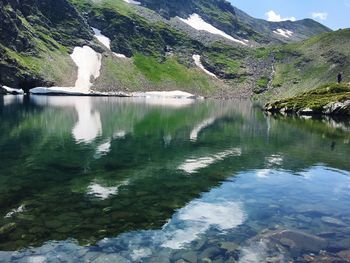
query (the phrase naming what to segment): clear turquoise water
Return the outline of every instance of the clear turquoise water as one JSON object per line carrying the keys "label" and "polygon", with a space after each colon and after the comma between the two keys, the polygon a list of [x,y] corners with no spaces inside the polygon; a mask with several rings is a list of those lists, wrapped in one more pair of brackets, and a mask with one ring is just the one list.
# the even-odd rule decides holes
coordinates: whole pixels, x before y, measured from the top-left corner
{"label": "clear turquoise water", "polygon": [[350,241],[350,136],[348,119],[338,123],[329,119],[308,119],[278,116],[267,116],[248,101],[193,101],[144,99],[34,96],[30,98],[5,96],[0,99],[0,262],[177,262],[267,262],[273,257],[279,257],[279,263],[292,259],[303,263],[303,256],[312,252],[305,247],[298,249],[271,238],[273,231],[290,230],[320,238],[328,244],[321,246],[326,253],[335,254],[346,249]]}

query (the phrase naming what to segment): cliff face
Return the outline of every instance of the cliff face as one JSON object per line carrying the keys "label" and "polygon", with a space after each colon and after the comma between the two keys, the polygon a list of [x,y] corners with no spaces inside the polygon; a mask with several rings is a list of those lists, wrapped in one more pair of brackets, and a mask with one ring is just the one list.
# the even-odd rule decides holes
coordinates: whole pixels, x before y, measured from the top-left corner
{"label": "cliff face", "polygon": [[[0,43],[7,47],[19,52],[26,51],[33,47],[33,41],[29,41],[34,37],[41,37],[39,33],[47,34],[59,42],[65,45],[75,45],[83,39],[93,39],[90,30],[86,22],[72,5],[68,1],[64,0],[2,0],[0,3],[0,16],[1,20],[0,33]],[[30,27],[35,30],[33,31]]]}
{"label": "cliff face", "polygon": [[29,88],[33,86],[48,85],[53,83],[49,80],[45,79],[33,69],[28,68],[32,64],[29,60],[28,56],[37,56],[46,49],[55,50],[59,49],[61,45],[69,47],[82,44],[92,39],[92,34],[89,27],[86,22],[72,5],[68,1],[64,0],[1,0],[0,5],[0,56],[1,60],[0,65],[0,83],[18,88]]}

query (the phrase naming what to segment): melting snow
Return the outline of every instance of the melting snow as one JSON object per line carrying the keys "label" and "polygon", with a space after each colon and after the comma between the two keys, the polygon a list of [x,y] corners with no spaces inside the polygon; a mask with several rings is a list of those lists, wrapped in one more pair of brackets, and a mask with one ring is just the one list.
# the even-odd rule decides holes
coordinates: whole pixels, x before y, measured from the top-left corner
{"label": "melting snow", "polygon": [[147,92],[133,93],[134,98],[135,97],[144,97],[147,104],[159,106],[164,106],[169,107],[169,106],[178,108],[183,107],[185,107],[194,103],[195,101],[196,96],[190,93],[185,92],[176,90],[174,91],[155,91]]}
{"label": "melting snow", "polygon": [[20,213],[24,212],[25,208],[25,207],[26,206],[22,205],[20,206],[16,209],[14,209],[6,214],[4,218],[9,218],[18,213]]}
{"label": "melting snow", "polygon": [[30,90],[30,93],[35,94],[56,94],[75,95],[88,95],[89,93],[88,91],[80,90],[78,90],[73,87],[49,87],[51,88],[45,87],[38,87]]}
{"label": "melting snow", "polygon": [[36,94],[56,94],[79,95],[86,95],[90,94],[90,89],[93,84],[91,81],[99,77],[100,73],[101,64],[102,56],[87,45],[82,47],[75,47],[71,57],[77,66],[78,68],[78,73],[76,82],[74,87],[38,87],[30,90],[31,93]]}
{"label": "melting snow", "polygon": [[182,164],[177,169],[182,170],[188,173],[195,173],[199,170],[207,167],[213,164],[218,161],[220,161],[227,157],[232,156],[240,156],[242,152],[240,148],[234,148],[232,149],[217,153],[218,154],[197,158],[192,158],[188,159]]}
{"label": "melting snow", "polygon": [[197,14],[193,14],[187,19],[179,18],[180,20],[197,30],[200,30],[210,32],[208,33],[219,35],[232,41],[245,45],[247,45],[247,43],[243,41],[236,39],[206,22]]}
{"label": "melting snow", "polygon": [[273,31],[274,33],[280,35],[284,37],[289,38],[293,35],[293,32],[289,30],[283,29],[277,29]]}
{"label": "melting snow", "polygon": [[75,47],[71,57],[77,66],[78,68],[78,76],[75,84],[75,88],[77,89],[89,91],[90,87],[94,84],[90,82],[91,78],[95,79],[99,78],[101,65],[102,56],[98,53],[88,46],[84,46],[82,47]]}
{"label": "melting snow", "polygon": [[11,88],[7,86],[2,86],[3,90],[4,89],[9,93],[20,94],[24,94],[24,91],[21,89],[17,89]]}
{"label": "melting snow", "polygon": [[200,55],[193,55],[193,59],[197,67],[198,67],[204,71],[206,73],[211,76],[215,78],[217,78],[217,76],[213,73],[205,69],[205,68],[202,64],[200,58],[201,58]]}
{"label": "melting snow", "polygon": [[[101,43],[110,50],[111,50],[110,46],[111,40],[107,36],[103,35],[99,29],[95,28],[92,27],[93,30],[95,35],[94,35],[98,40]],[[123,54],[113,52],[114,55],[119,58],[128,58]]]}
{"label": "melting snow", "polygon": [[134,92],[133,95],[135,97],[158,98],[163,98],[182,99],[194,99],[196,96],[190,93],[183,91],[178,90],[174,90],[172,91],[158,91],[138,92]]}
{"label": "melting snow", "polygon": [[94,35],[100,43],[101,43],[110,50],[110,42],[111,42],[109,38],[103,35],[100,30],[92,27],[93,30],[95,35]]}
{"label": "melting snow", "polygon": [[137,5],[141,5],[142,4],[138,1],[130,0],[124,0],[124,2],[131,4]]}
{"label": "melting snow", "polygon": [[114,55],[119,58],[128,58],[123,54],[113,52]]}
{"label": "melting snow", "polygon": [[138,97],[143,97],[152,98],[150,97],[157,98],[167,98],[190,99],[195,98],[195,96],[194,95],[190,93],[177,90],[173,91],[155,91],[145,92],[133,93],[133,96]]}

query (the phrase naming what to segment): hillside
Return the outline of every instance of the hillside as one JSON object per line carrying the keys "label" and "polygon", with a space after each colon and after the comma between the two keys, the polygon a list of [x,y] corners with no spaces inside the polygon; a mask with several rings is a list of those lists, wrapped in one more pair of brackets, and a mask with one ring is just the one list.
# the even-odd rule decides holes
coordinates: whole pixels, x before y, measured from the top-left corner
{"label": "hillside", "polygon": [[[98,91],[117,91],[170,90],[179,89],[203,96],[220,97],[248,97],[255,93],[260,97],[277,96],[289,87],[298,66],[298,61],[303,59],[303,66],[311,68],[316,67],[323,58],[304,53],[324,40],[325,35],[300,43],[296,42],[331,30],[310,19],[293,22],[270,22],[253,18],[223,0],[197,1],[170,1],[148,0],[127,2],[122,0],[46,0],[42,1],[26,0],[19,2],[15,0],[5,0],[0,3],[0,16],[2,23],[0,27],[0,47],[1,51],[0,74],[0,84],[16,88],[30,89],[39,86],[54,86],[73,87],[79,72],[79,65],[71,59],[77,47],[88,46],[96,56],[100,57],[100,66],[91,83],[91,89]],[[307,90],[319,76],[306,77],[305,87],[296,86],[287,91],[292,94],[294,90]],[[335,60],[334,70],[318,82],[329,81],[332,74],[342,66]],[[287,60],[295,60],[295,67],[284,75]],[[329,39],[335,34],[345,35],[343,41],[348,41],[346,32],[331,33]],[[340,52],[340,56],[348,56],[346,50]],[[101,38],[107,41],[108,45],[102,42]],[[340,45],[336,41],[331,45]]]}
{"label": "hillside", "polygon": [[322,34],[301,42],[282,46],[264,49],[258,49],[262,56],[267,56],[272,53],[274,57],[273,64],[274,71],[269,81],[267,89],[262,96],[266,99],[288,97],[313,89],[327,83],[335,82],[339,72],[343,72],[343,82],[347,83],[350,82],[350,56],[349,43],[350,45],[350,28],[333,32]]}

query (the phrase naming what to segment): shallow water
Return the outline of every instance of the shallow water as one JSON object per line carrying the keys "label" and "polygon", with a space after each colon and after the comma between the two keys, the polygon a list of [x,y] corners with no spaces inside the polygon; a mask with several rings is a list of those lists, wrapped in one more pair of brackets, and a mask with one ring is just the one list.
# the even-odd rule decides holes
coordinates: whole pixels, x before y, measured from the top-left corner
{"label": "shallow water", "polygon": [[[338,253],[350,248],[350,133],[348,124],[327,119],[306,119],[278,116],[266,116],[248,101],[210,101],[140,98],[113,98],[22,96],[0,96],[0,262],[268,262],[307,261],[307,256],[318,256],[320,250],[329,257],[339,257]],[[308,246],[310,239],[316,248]]]}

